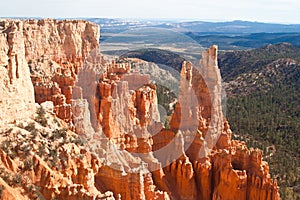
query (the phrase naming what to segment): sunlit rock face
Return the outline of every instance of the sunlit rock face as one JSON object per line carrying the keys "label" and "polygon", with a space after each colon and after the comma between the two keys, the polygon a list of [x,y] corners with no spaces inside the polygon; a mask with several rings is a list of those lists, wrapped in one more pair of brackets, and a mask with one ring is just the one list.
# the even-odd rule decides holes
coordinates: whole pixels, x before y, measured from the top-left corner
{"label": "sunlit rock face", "polygon": [[28,66],[26,59],[26,53],[25,38],[23,30],[24,29],[24,25],[23,21],[2,20],[0,23],[0,126],[13,122],[17,120],[25,119],[33,116],[35,109],[34,102],[35,104],[34,94],[34,90],[30,78],[30,74]]}
{"label": "sunlit rock face", "polygon": [[[151,77],[132,69],[132,61],[119,62],[106,60],[99,53],[99,27],[92,23],[79,20],[4,20],[0,21],[0,110],[0,127],[4,138],[8,138],[14,148],[27,144],[31,147],[28,154],[33,163],[28,172],[21,172],[25,167],[25,158],[21,157],[23,150],[16,151],[16,157],[12,158],[1,149],[1,167],[13,174],[20,174],[24,183],[11,188],[1,177],[0,184],[4,187],[2,199],[32,199],[36,193],[27,185],[34,185],[45,199],[55,198],[60,199],[176,199],[205,200],[258,199],[275,200],[279,199],[277,183],[270,178],[268,164],[262,160],[262,151],[247,148],[244,142],[231,140],[231,132],[229,124],[222,111],[222,89],[220,72],[217,61],[217,46],[213,46],[203,53],[198,66],[194,66],[189,62],[183,62],[180,74],[178,100],[170,120],[170,127],[166,128],[161,122],[157,97],[157,86],[151,82]],[[35,108],[42,108],[34,102],[45,108],[47,123],[45,127],[34,121]],[[17,127],[15,121],[26,125]],[[35,129],[27,125],[34,122]],[[57,160],[55,165],[49,165],[53,160]],[[41,147],[46,148],[41,155]],[[36,138],[32,139],[33,130]]]}
{"label": "sunlit rock face", "polygon": [[[222,96],[222,89],[220,71],[217,64],[217,47],[213,46],[203,53],[200,62],[200,66],[193,67],[190,63],[184,62],[182,66],[181,75],[179,99],[172,117],[170,130],[164,130],[153,137],[153,145],[154,153],[161,162],[172,163],[163,168],[166,176],[166,185],[170,185],[169,192],[172,198],[177,199],[268,199],[279,199],[278,189],[276,181],[270,178],[267,163],[262,160],[261,150],[248,149],[244,142],[236,141],[231,140],[231,132],[229,124],[223,115],[221,102]],[[156,153],[158,149],[168,145],[172,145],[170,154],[164,155]],[[173,140],[179,133],[182,138],[181,142],[173,142]],[[176,160],[169,156],[178,151]]]}

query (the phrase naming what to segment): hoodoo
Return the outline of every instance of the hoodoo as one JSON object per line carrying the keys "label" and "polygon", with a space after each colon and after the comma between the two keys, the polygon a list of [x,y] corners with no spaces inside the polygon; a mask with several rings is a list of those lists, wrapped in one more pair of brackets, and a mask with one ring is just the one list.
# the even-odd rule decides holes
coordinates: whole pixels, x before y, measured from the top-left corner
{"label": "hoodoo", "polygon": [[161,123],[157,99],[157,86],[150,81],[149,75],[141,74],[131,68],[132,62],[120,62],[105,60],[99,52],[99,41],[100,31],[98,25],[82,20],[9,20],[1,19],[0,24],[0,127],[1,135],[0,188],[2,199],[38,199],[42,197],[46,199],[119,199],[129,200],[134,199],[236,200],[250,200],[254,199],[269,200],[279,200],[278,184],[270,177],[268,163],[262,160],[262,152],[257,149],[248,148],[245,142],[232,140],[230,127],[222,112],[222,92],[221,77],[217,61],[217,46],[213,46],[203,53],[198,67],[188,62],[182,62],[179,96],[168,128]]}

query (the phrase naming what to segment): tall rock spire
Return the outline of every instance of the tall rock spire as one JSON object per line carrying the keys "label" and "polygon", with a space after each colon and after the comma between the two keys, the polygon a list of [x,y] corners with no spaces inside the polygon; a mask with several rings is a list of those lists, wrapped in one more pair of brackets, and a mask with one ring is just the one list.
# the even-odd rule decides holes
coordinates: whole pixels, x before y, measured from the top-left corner
{"label": "tall rock spire", "polygon": [[[223,121],[222,102],[222,87],[220,70],[218,66],[217,57],[217,51],[218,49],[216,45],[212,45],[207,51],[203,51],[202,55],[202,59],[200,61],[200,66],[199,70],[200,74],[204,80],[207,87],[208,91],[206,98],[210,98],[210,105],[205,109],[210,111],[210,113],[203,113],[203,117],[207,119],[209,126],[205,135],[205,139],[207,148],[212,149],[216,143],[223,129],[224,119]],[[207,114],[210,114],[209,118]]]}

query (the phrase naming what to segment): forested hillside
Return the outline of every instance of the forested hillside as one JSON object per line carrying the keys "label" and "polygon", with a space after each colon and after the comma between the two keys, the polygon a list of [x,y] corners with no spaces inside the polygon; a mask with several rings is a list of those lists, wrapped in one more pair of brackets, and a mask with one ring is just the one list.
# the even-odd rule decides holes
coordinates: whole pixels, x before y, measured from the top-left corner
{"label": "forested hillside", "polygon": [[230,122],[235,137],[239,139],[246,140],[250,146],[263,149],[265,159],[270,165],[271,174],[278,180],[282,199],[300,199],[300,112],[300,52],[298,48],[289,44],[279,44],[277,45],[269,45],[259,49],[247,51],[242,51],[223,54],[219,58],[219,63],[225,83],[227,93],[229,97],[227,103],[227,117]]}

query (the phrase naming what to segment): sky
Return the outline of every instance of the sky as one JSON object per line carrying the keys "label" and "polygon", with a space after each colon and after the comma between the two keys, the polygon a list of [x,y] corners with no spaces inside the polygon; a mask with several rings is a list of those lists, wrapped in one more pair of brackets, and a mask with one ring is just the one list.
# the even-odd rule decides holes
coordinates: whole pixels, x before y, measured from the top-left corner
{"label": "sky", "polygon": [[240,20],[264,22],[271,22],[291,24],[300,24],[300,0],[1,0],[0,9],[0,17],[36,17],[67,18],[96,17],[103,18],[108,18],[155,19],[181,19],[192,20],[215,21],[225,21]]}

